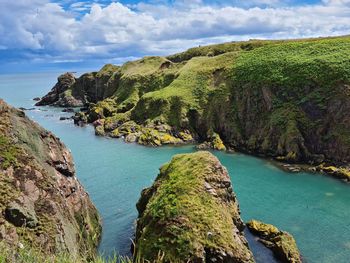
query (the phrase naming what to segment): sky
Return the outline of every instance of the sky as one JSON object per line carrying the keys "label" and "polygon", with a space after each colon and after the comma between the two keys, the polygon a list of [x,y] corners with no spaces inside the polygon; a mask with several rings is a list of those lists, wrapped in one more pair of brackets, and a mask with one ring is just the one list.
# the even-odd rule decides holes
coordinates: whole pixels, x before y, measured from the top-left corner
{"label": "sky", "polygon": [[69,0],[0,0],[0,73],[29,71],[97,69],[106,63],[122,64],[126,61],[149,55],[166,55],[182,51],[194,46],[251,39],[280,39],[345,35],[350,34],[350,0],[248,0],[244,1],[228,0],[219,1],[197,0],[126,0],[122,1],[100,0],[75,1]]}

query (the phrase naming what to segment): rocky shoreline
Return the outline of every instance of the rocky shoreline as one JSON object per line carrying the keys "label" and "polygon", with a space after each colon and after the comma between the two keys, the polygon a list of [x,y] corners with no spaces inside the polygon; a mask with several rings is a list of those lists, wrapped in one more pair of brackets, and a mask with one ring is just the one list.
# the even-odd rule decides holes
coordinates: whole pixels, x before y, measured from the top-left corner
{"label": "rocky shoreline", "polygon": [[[138,215],[134,252],[134,258],[143,258],[152,262],[156,261],[161,258],[161,262],[233,262],[242,263],[255,262],[254,257],[243,232],[245,225],[241,219],[239,205],[229,176],[226,170],[215,156],[205,151],[200,151],[195,153],[175,155],[170,162],[160,167],[160,172],[152,186],[143,190],[137,205]],[[279,262],[284,263],[301,263],[302,259],[294,239],[289,233],[280,231],[275,227],[252,219],[247,225],[249,229],[267,248],[272,250]]]}
{"label": "rocky shoreline", "polygon": [[[194,145],[197,150],[213,150],[224,151],[228,153],[240,152],[263,158],[272,162],[272,164],[284,171],[292,173],[306,172],[311,173],[321,173],[342,181],[346,183],[350,183],[350,167],[342,165],[337,166],[332,163],[327,163],[313,164],[293,162],[287,162],[278,157],[272,157],[266,156],[243,149],[236,149],[230,148],[224,144],[219,135],[214,132],[212,136],[208,137],[209,141],[200,142],[194,138],[188,130],[182,132],[178,132],[168,125],[159,123],[158,125],[151,124],[146,126],[137,124],[133,121],[129,121],[124,123],[120,123],[113,127],[105,129],[104,122],[98,120],[90,124],[94,126],[96,136],[106,136],[106,137],[122,139],[127,143],[137,143],[144,146],[159,147],[163,145],[172,145],[176,146],[185,145]],[[60,120],[73,120],[75,125],[80,126],[88,125],[89,123],[85,112],[88,110],[85,108],[64,108],[62,112],[73,112],[76,110],[81,110],[70,117],[61,117]]]}
{"label": "rocky shoreline", "polygon": [[[232,153],[239,152],[251,155],[271,161],[271,163],[280,169],[287,172],[294,173],[306,172],[311,173],[320,173],[342,181],[345,183],[350,183],[350,167],[342,165],[337,166],[332,163],[327,163],[313,164],[302,162],[287,162],[278,157],[272,157],[266,156],[243,149],[236,149],[230,148],[224,144],[219,135],[214,132],[212,136],[208,137],[209,141],[200,142],[193,137],[188,130],[180,133],[168,125],[163,124],[143,126],[131,121],[124,123],[118,123],[119,126],[113,130],[104,128],[103,121],[96,121],[91,124],[94,128],[96,136],[104,136],[112,138],[122,139],[127,143],[137,143],[144,146],[157,147],[164,145],[171,145],[175,146],[188,145],[194,145],[197,150],[211,150],[224,151],[228,153]],[[76,126],[84,126],[90,124],[87,120],[86,114],[87,108],[63,108],[62,112],[72,113],[78,111],[76,114],[69,117],[60,117],[60,120],[72,120]],[[28,111],[33,109],[24,109]]]}
{"label": "rocky shoreline", "polygon": [[[285,41],[259,41],[237,42],[196,48],[166,57],[147,57],[118,66],[108,64],[96,72],[87,73],[77,77],[68,72],[59,76],[56,84],[49,93],[36,102],[36,106],[49,105],[69,108],[81,107],[74,117],[75,124],[92,123],[95,127],[95,133],[100,136],[121,137],[128,142],[136,142],[143,145],[158,146],[165,144],[174,144],[199,143],[198,149],[233,150],[274,159],[291,165],[282,167],[292,172],[297,172],[299,164],[314,165],[316,171],[322,171],[344,180],[350,181],[350,133],[350,80],[345,77],[350,75],[348,62],[341,61],[348,49],[350,41],[349,37]],[[336,74],[329,74],[329,69],[334,69],[332,65],[342,65],[336,68]],[[321,55],[323,67],[319,67]],[[290,69],[298,61],[298,67]]]}

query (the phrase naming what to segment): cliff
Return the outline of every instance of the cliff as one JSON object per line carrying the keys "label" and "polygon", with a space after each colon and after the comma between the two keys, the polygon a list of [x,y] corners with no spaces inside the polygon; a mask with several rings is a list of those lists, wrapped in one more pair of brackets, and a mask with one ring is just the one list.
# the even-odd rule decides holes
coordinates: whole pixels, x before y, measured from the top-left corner
{"label": "cliff", "polygon": [[350,161],[350,61],[348,54],[350,50],[350,37],[327,38],[281,41],[261,41],[235,42],[196,48],[167,57],[146,57],[140,60],[128,62],[121,66],[106,65],[98,72],[85,74],[77,79],[70,74],[62,75],[51,92],[40,101],[37,105],[82,106],[87,108],[75,117],[76,123],[94,123],[97,135],[105,135],[113,137],[124,137],[126,141],[155,146],[180,143],[203,142],[200,148],[232,149],[265,156],[269,156],[282,161],[320,165],[319,170],[330,171],[336,176],[350,181],[349,161]]}
{"label": "cliff", "polygon": [[141,197],[137,205],[139,216],[137,223],[135,246],[135,260],[140,259],[152,261],[162,258],[161,262],[255,262],[243,233],[244,225],[241,220],[239,208],[227,171],[213,155],[208,152],[196,152],[198,153],[177,155],[160,169],[160,173],[152,186],[142,191]]}
{"label": "cliff", "polygon": [[54,254],[67,253],[73,258],[93,258],[99,240],[101,228],[99,216],[87,193],[77,179],[71,154],[61,141],[51,133],[45,130],[26,117],[24,112],[11,107],[0,99],[0,237],[1,245],[6,247],[15,255],[16,250],[28,246],[35,251],[39,251],[49,256]]}

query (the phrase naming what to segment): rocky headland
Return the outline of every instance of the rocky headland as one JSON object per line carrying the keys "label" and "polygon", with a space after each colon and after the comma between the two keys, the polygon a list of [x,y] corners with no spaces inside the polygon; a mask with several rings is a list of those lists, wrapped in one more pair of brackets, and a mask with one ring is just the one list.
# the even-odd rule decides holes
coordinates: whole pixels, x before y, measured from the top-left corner
{"label": "rocky headland", "polygon": [[128,142],[135,142],[145,145],[158,146],[166,144],[200,143],[199,149],[235,150],[276,159],[282,162],[313,165],[316,169],[350,182],[349,160],[350,156],[350,62],[349,57],[350,37],[326,38],[282,41],[260,41],[236,42],[193,48],[181,53],[165,57],[146,57],[139,60],[128,62],[121,66],[106,65],[98,72],[87,73],[77,78],[71,73],[66,73],[60,76],[54,88],[36,104],[69,107],[81,107],[81,111],[74,117],[76,124],[93,123],[98,136],[122,137]]}
{"label": "rocky headland", "polygon": [[167,164],[161,167],[160,172],[153,185],[142,191],[141,197],[137,205],[139,216],[137,221],[135,257],[153,261],[162,256],[165,262],[255,262],[243,233],[244,225],[240,217],[240,212],[237,200],[232,188],[231,182],[227,172],[215,156],[208,152],[200,151],[196,153],[177,155]]}
{"label": "rocky headland", "polygon": [[20,256],[16,251],[30,247],[31,253],[38,252],[48,256],[44,260],[49,260],[51,256],[66,253],[74,260],[90,259],[94,257],[99,240],[101,231],[100,219],[97,211],[86,192],[75,176],[75,170],[71,154],[61,141],[51,133],[45,130],[25,116],[24,112],[8,105],[0,99],[0,231],[1,251],[10,251],[7,260],[1,252],[1,257],[6,262],[21,262],[26,262],[25,258],[15,258]]}
{"label": "rocky headland", "polygon": [[[160,172],[152,186],[143,190],[137,205],[139,216],[137,222],[136,235],[134,251],[134,260],[144,259],[153,262],[231,262],[242,263],[255,262],[253,253],[250,249],[243,231],[246,226],[241,219],[239,206],[228,172],[214,155],[205,151],[200,151],[195,153],[175,155],[170,162],[160,167]],[[275,227],[253,220],[248,223],[249,230],[268,248],[272,250],[279,262],[286,263],[301,263],[301,257],[293,237],[286,232],[280,231]]]}

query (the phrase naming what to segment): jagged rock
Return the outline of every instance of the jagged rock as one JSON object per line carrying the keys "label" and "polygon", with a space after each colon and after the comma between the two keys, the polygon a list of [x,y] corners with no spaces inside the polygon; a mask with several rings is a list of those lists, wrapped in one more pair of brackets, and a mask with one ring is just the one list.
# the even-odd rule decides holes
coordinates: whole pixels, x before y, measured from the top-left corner
{"label": "jagged rock", "polygon": [[0,238],[4,244],[9,246],[11,252],[16,252],[19,242],[27,243],[34,249],[50,255],[54,253],[69,253],[73,258],[80,257],[84,259],[91,258],[94,254],[99,241],[101,230],[100,219],[97,211],[83,187],[75,176],[75,171],[72,157],[69,151],[59,139],[29,119],[18,110],[11,107],[0,99],[0,217]]}
{"label": "jagged rock", "polygon": [[33,98],[33,101],[40,101],[42,99],[40,97],[37,97]]}
{"label": "jagged rock", "polygon": [[135,258],[143,258],[152,262],[160,255],[167,262],[254,262],[253,255],[249,249],[243,233],[244,225],[241,219],[238,203],[232,189],[230,179],[226,170],[220,163],[217,158],[208,152],[196,152],[198,153],[177,155],[167,164],[160,169],[160,173],[152,186],[142,191],[141,197],[137,204],[139,215],[136,232],[135,249]]}
{"label": "jagged rock", "polygon": [[63,109],[62,112],[74,112],[74,109],[72,108],[65,108],[67,109]]}
{"label": "jagged rock", "polygon": [[74,167],[70,164],[64,161],[64,162],[60,161],[54,161],[54,166],[56,170],[65,176],[70,177],[74,176],[75,172],[75,171]]}
{"label": "jagged rock", "polygon": [[60,117],[59,120],[62,121],[66,120],[70,120],[73,118],[71,117]]}
{"label": "jagged rock", "polygon": [[294,239],[288,232],[281,231],[276,227],[272,225],[263,223],[256,220],[252,220],[247,223],[247,226],[252,233],[258,236],[260,241],[267,247],[271,249],[274,253],[283,263],[302,263],[301,256]]}
{"label": "jagged rock", "polygon": [[68,72],[64,74],[63,74],[58,77],[58,81],[48,94],[41,98],[35,105],[38,106],[53,105],[53,104],[61,106],[65,106],[63,100],[67,100],[66,98],[66,94],[63,93],[67,91],[74,84],[76,80],[73,74]]}

